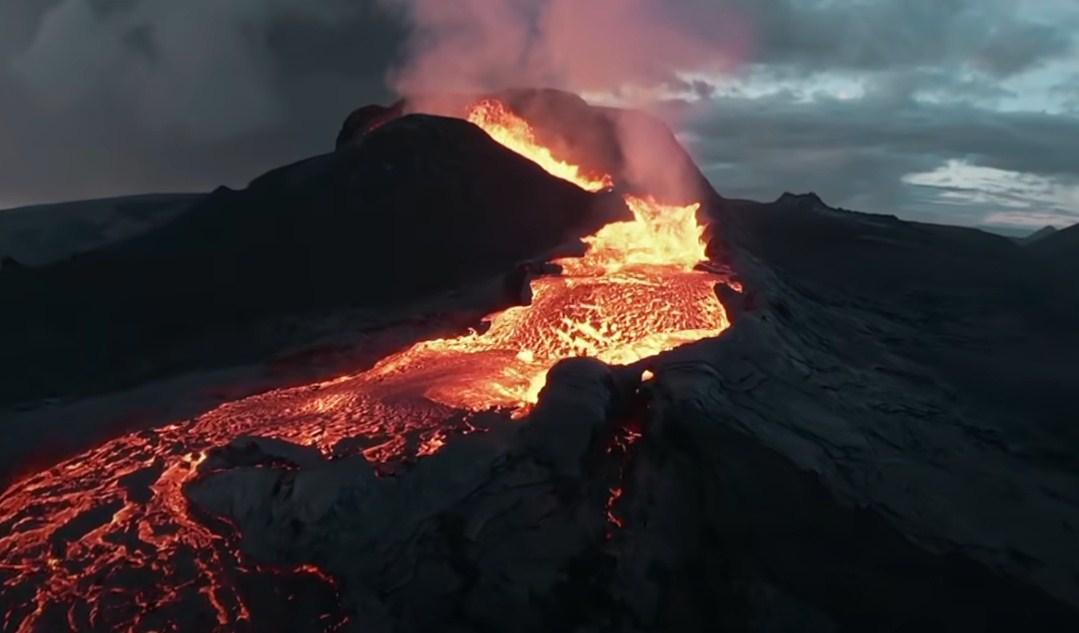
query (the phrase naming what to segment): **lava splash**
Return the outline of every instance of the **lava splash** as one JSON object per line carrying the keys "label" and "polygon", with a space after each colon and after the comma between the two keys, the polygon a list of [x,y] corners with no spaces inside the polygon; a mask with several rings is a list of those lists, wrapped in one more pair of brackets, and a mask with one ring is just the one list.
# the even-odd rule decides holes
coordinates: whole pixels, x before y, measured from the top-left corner
{"label": "lava splash", "polygon": [[[312,385],[269,392],[221,406],[193,420],[122,436],[16,483],[0,496],[0,581],[3,630],[25,632],[44,630],[234,630],[252,627],[250,611],[235,583],[238,572],[257,569],[238,552],[234,539],[211,529],[194,516],[183,492],[210,450],[242,436],[258,435],[315,447],[329,458],[359,450],[373,463],[420,457],[437,451],[447,439],[447,420],[460,419],[459,412],[506,408],[521,417],[537,399],[548,371],[560,358],[590,356],[616,365],[635,362],[689,342],[719,335],[730,325],[714,288],[727,279],[696,267],[706,259],[697,203],[667,205],[647,197],[625,196],[632,220],[611,223],[586,239],[585,256],[556,260],[562,274],[540,277],[531,281],[532,302],[489,315],[486,330],[454,338],[428,340],[384,359],[368,371]],[[499,102],[484,99],[466,115],[499,142],[536,162],[549,172],[593,192],[611,187],[614,181],[558,159],[538,142],[530,125]],[[303,565],[292,572],[319,575],[317,568]]]}

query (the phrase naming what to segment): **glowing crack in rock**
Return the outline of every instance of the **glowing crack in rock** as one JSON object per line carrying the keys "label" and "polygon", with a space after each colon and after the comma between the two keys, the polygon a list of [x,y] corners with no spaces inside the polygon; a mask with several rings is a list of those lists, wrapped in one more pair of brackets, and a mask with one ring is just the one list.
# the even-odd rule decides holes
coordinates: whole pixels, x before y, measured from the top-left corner
{"label": "glowing crack in rock", "polygon": [[[368,371],[308,386],[273,391],[223,405],[192,420],[121,436],[14,484],[0,498],[0,581],[3,630],[25,632],[51,630],[175,630],[181,621],[190,629],[227,631],[251,626],[251,614],[235,584],[238,572],[262,569],[243,559],[233,537],[220,534],[195,517],[183,492],[210,450],[247,434],[275,438],[317,448],[330,458],[343,452],[350,438],[362,438],[363,455],[374,463],[435,454],[448,441],[446,423],[460,412],[504,408],[522,416],[537,399],[549,369],[560,359],[587,355],[612,364],[627,364],[724,331],[730,324],[713,288],[725,278],[696,268],[706,257],[697,204],[667,205],[647,197],[625,197],[632,220],[611,223],[585,239],[588,247],[583,257],[557,260],[563,273],[532,280],[532,303],[489,315],[485,332],[425,341],[384,359]],[[551,173],[593,192],[611,187],[610,175],[597,176],[558,159],[537,142],[531,126],[498,101],[483,100],[467,116],[500,143],[535,161]],[[617,488],[604,510],[612,524],[621,525],[612,509],[622,490]],[[318,568],[307,564],[293,571],[324,578]]]}

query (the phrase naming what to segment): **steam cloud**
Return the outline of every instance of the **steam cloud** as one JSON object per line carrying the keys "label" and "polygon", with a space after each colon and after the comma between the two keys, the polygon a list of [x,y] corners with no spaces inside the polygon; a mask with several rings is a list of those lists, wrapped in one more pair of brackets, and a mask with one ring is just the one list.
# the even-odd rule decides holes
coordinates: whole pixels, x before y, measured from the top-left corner
{"label": "steam cloud", "polygon": [[691,78],[721,72],[744,58],[748,42],[738,16],[709,2],[711,9],[703,12],[699,1],[673,3],[662,0],[465,0],[450,3],[442,0],[383,0],[403,12],[412,27],[406,62],[391,74],[391,83],[403,96],[435,92],[479,92],[514,86],[554,87],[585,94],[606,94],[623,101],[639,101],[705,87]]}
{"label": "steam cloud", "polygon": [[[400,11],[411,28],[404,61],[390,73],[390,83],[398,93],[419,103],[436,94],[480,94],[513,87],[551,87],[578,93],[593,101],[643,107],[660,100],[709,92],[707,78],[722,73],[744,59],[749,47],[748,28],[734,11],[700,0],[673,3],[660,0],[461,0],[451,3],[440,0],[383,0],[390,8]],[[673,202],[687,202],[696,196],[696,169],[672,153],[681,153],[677,146],[657,137],[657,129],[638,119],[619,120],[617,135],[626,164],[624,176]]]}

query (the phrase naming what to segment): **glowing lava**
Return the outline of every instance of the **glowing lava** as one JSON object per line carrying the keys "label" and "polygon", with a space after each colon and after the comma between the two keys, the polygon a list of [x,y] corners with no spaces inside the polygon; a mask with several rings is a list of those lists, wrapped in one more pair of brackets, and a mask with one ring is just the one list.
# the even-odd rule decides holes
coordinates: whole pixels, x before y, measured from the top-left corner
{"label": "glowing lava", "polygon": [[[236,573],[259,568],[243,561],[232,538],[217,533],[193,517],[183,491],[210,449],[245,435],[273,437],[318,448],[328,457],[351,451],[357,437],[367,459],[377,462],[433,454],[447,442],[447,422],[460,410],[512,409],[520,414],[535,402],[548,371],[561,358],[589,355],[613,364],[627,364],[724,331],[730,324],[713,288],[726,279],[694,268],[706,255],[697,218],[698,204],[666,205],[649,198],[626,196],[633,220],[609,224],[585,240],[589,248],[583,257],[557,260],[564,273],[532,280],[533,302],[489,315],[485,332],[426,341],[385,359],[366,372],[310,386],[273,391],[219,407],[191,421],[122,436],[17,483],[0,496],[0,579],[3,630],[233,630],[251,627],[249,609],[236,587]],[[611,187],[610,176],[591,177],[538,144],[530,125],[494,100],[479,102],[467,115],[497,141],[539,163],[551,173],[593,191]],[[612,523],[620,523],[612,510],[620,488],[605,508]],[[317,567],[305,566],[294,571],[319,576]]]}
{"label": "glowing lava", "polygon": [[485,332],[456,338],[425,341],[400,354],[387,358],[371,371],[376,375],[411,376],[423,381],[425,397],[451,407],[478,410],[494,407],[514,408],[523,413],[536,400],[548,370],[560,359],[577,356],[595,357],[610,364],[627,364],[667,351],[682,344],[718,335],[730,325],[713,288],[721,278],[692,268],[703,259],[704,248],[695,214],[699,205],[677,206],[660,205],[653,200],[627,197],[634,220],[609,224],[585,240],[590,247],[584,257],[558,260],[564,274],[533,280],[531,305],[513,307],[488,317],[489,327]]}
{"label": "glowing lava", "polygon": [[496,141],[517,153],[535,162],[552,175],[574,183],[583,189],[594,192],[613,187],[613,180],[610,175],[598,175],[586,174],[581,167],[555,158],[549,149],[538,142],[533,127],[524,119],[510,111],[502,102],[491,99],[484,99],[473,105],[467,114],[467,120],[483,129]]}

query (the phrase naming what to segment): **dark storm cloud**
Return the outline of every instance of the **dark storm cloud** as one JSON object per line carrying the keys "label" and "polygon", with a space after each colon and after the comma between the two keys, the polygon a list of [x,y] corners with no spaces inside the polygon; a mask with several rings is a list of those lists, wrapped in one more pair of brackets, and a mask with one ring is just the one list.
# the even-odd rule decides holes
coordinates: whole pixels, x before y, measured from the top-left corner
{"label": "dark storm cloud", "polygon": [[707,139],[699,145],[702,159],[733,160],[743,148],[750,147],[763,151],[818,152],[852,151],[863,147],[895,154],[923,156],[930,160],[940,156],[963,157],[982,165],[1016,171],[1029,171],[1049,175],[1079,175],[1076,148],[1061,139],[1079,139],[1079,119],[1040,113],[1016,112],[995,112],[965,104],[926,104],[913,101],[873,103],[871,98],[854,100],[819,99],[809,108],[779,96],[756,99],[717,99],[691,130]]}
{"label": "dark storm cloud", "polygon": [[98,15],[106,18],[116,13],[122,13],[131,9],[139,4],[139,0],[86,0],[92,10]]}
{"label": "dark storm cloud", "polygon": [[162,190],[206,190],[223,183],[238,185],[274,166],[330,149],[340,121],[357,105],[391,98],[383,79],[396,54],[402,26],[372,2],[341,1],[312,3],[302,0],[240,1],[190,0],[180,3],[161,0],[15,0],[0,6],[0,200],[0,205]]}
{"label": "dark storm cloud", "polygon": [[[10,0],[0,6],[0,205],[156,190],[205,190],[221,183],[239,185],[266,169],[329,149],[342,118],[357,105],[394,98],[386,86],[417,68],[417,35],[430,38],[430,28],[459,28],[453,7],[470,8],[487,21],[494,6],[511,17],[551,3],[566,20],[548,19],[545,55],[532,58],[534,75],[594,93],[627,96],[620,81],[654,81],[692,101],[672,116],[721,193],[768,199],[785,190],[816,190],[835,204],[914,217],[975,223],[988,212],[960,180],[964,173],[997,192],[984,198],[1017,208],[1022,200],[1066,212],[1076,182],[1079,103],[1075,73],[1079,10],[1072,0],[1007,1],[1003,0],[692,0],[589,3],[603,10],[579,13],[572,2],[548,0],[475,0],[453,4],[419,0]],[[608,39],[628,29],[627,48],[596,48],[584,64],[566,51],[588,41],[593,25]],[[419,70],[472,67],[471,60],[437,60]],[[646,53],[657,38],[664,42],[665,56]],[[940,170],[953,163],[991,171]],[[1031,177],[1050,193],[1032,194]]]}
{"label": "dark storm cloud", "polygon": [[1073,72],[1068,74],[1058,83],[1054,85],[1051,89],[1052,94],[1060,99],[1064,108],[1072,113],[1079,114],[1079,72]]}

